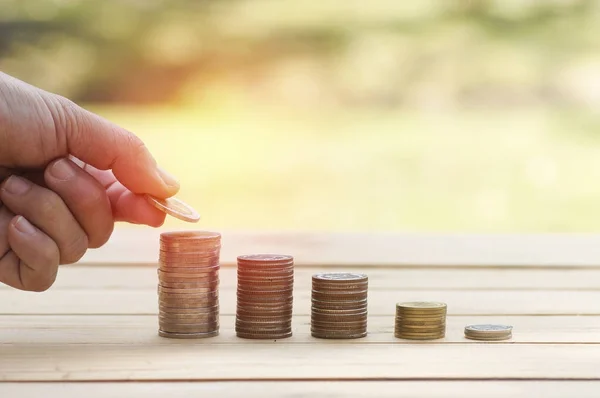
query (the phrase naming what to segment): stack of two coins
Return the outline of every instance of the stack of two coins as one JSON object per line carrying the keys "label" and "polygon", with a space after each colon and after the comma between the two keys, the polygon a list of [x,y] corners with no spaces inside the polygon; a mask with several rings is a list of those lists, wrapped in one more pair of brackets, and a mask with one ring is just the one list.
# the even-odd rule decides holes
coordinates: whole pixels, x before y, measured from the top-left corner
{"label": "stack of two coins", "polygon": [[323,273],[312,276],[311,326],[311,333],[313,337],[328,339],[349,339],[365,337],[367,333],[367,313],[368,277],[362,274],[346,273]]}
{"label": "stack of two coins", "polygon": [[431,302],[408,302],[396,304],[395,337],[404,339],[415,340],[429,340],[445,338],[447,305],[443,303]]}
{"label": "stack of two coins", "polygon": [[294,268],[293,257],[285,255],[248,255],[238,257],[237,282],[237,304],[235,330],[238,337],[252,339],[280,339],[292,336],[293,289],[294,281]]}
{"label": "stack of two coins", "polygon": [[218,296],[221,237],[219,233],[205,232],[174,232],[172,233],[163,233],[160,238],[160,249],[158,274],[159,322],[159,335],[163,337],[176,338],[202,338],[216,336],[219,332],[219,301]]}

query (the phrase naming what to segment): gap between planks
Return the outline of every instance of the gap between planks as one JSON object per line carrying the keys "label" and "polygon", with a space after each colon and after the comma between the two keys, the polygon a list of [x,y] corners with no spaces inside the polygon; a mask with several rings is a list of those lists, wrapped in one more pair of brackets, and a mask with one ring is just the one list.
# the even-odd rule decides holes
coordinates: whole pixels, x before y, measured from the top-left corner
{"label": "gap between planks", "polygon": [[[533,270],[513,269],[380,269],[361,268],[353,271],[366,273],[369,277],[369,290],[527,290],[600,290],[600,270],[573,270],[539,269]],[[117,289],[155,289],[158,282],[156,265],[139,267],[125,264],[119,264],[104,267],[86,266],[82,265],[61,267],[56,281],[51,290],[69,290],[84,289],[88,290]],[[311,289],[311,276],[320,272],[329,272],[331,268],[322,267],[318,268],[296,268],[294,285],[300,289]],[[237,279],[235,268],[225,267],[220,270],[220,287],[224,289],[232,289],[236,287]],[[0,284],[0,291],[9,291],[14,289]]]}
{"label": "gap between planks", "polygon": [[[325,344],[497,344],[600,344],[600,317],[552,317],[532,316],[526,317],[497,316],[447,317],[447,338],[439,340],[419,342],[397,339],[393,336],[394,320],[393,316],[369,316],[368,333],[366,338],[344,341],[330,341],[312,338],[310,334],[310,316],[294,316],[293,321],[294,336],[281,342],[287,345],[310,344],[319,346]],[[79,344],[100,345],[104,344],[141,345],[189,344],[193,345],[218,344],[271,344],[271,341],[252,341],[236,338],[234,330],[235,316],[225,315],[220,316],[221,332],[218,337],[191,341],[182,343],[157,336],[157,316],[20,316],[0,316],[0,347],[10,345],[74,345]],[[499,323],[512,325],[514,329],[513,339],[504,342],[485,343],[464,339],[463,328],[469,324]]]}
{"label": "gap between planks", "polygon": [[[525,315],[529,314],[544,315],[600,315],[600,291],[459,291],[430,290],[404,291],[400,289],[393,291],[380,291],[372,288],[369,292],[369,313],[373,315],[392,315],[395,311],[395,304],[400,301],[441,301],[447,303],[449,315]],[[51,290],[41,293],[32,293],[13,290],[0,290],[0,314],[146,314],[150,315],[158,313],[158,300],[156,288],[139,290],[88,290],[84,289],[70,290]],[[308,315],[310,311],[310,289],[297,287],[294,290],[294,312],[299,315]],[[220,309],[223,314],[235,314],[236,296],[235,288],[219,290]]]}
{"label": "gap between planks", "polygon": [[572,397],[583,398],[597,398],[600,390],[600,382],[565,381],[561,382],[549,381],[422,381],[358,381],[345,382],[333,381],[311,382],[194,382],[174,382],[164,383],[150,381],[142,383],[89,382],[85,383],[72,382],[68,383],[8,383],[0,384],[0,397],[38,398],[44,396],[68,398],[139,398],[186,398],[197,396],[222,397],[243,396],[247,398],[312,398],[326,396],[330,398],[370,398],[374,396],[381,398],[449,398],[453,397],[468,398],[529,398],[533,397],[556,398]]}

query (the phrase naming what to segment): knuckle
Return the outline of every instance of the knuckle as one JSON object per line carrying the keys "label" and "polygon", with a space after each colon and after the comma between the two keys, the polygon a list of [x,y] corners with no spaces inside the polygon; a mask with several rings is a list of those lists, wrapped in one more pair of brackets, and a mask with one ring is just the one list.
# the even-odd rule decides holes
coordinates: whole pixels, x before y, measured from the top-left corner
{"label": "knuckle", "polygon": [[133,134],[129,134],[128,137],[128,142],[132,153],[134,154],[135,158],[143,157],[147,154],[148,150],[145,144],[140,138]]}
{"label": "knuckle", "polygon": [[71,264],[76,262],[80,260],[85,254],[89,246],[89,240],[87,234],[81,233],[76,237],[60,249],[61,256],[61,264]]}
{"label": "knuckle", "polygon": [[57,253],[56,247],[51,245],[39,247],[36,264],[34,268],[26,264],[21,260],[20,267],[22,271],[25,268],[29,270],[35,270],[30,273],[28,273],[26,278],[23,278],[23,285],[26,290],[37,292],[42,292],[48,290],[54,283],[56,279],[58,270]]}
{"label": "knuckle", "polygon": [[49,289],[54,283],[56,279],[56,273],[45,276],[41,276],[37,278],[30,280],[28,284],[24,285],[26,289],[34,292],[43,292]]}
{"label": "knuckle", "polygon": [[62,201],[58,195],[53,192],[46,190],[36,192],[37,200],[39,201],[38,206],[39,213],[48,216],[52,216],[56,214]]}
{"label": "knuckle", "polygon": [[108,242],[114,230],[114,224],[111,219],[111,222],[109,223],[101,230],[100,229],[93,234],[88,237],[88,242],[89,248],[95,249],[101,247]]}

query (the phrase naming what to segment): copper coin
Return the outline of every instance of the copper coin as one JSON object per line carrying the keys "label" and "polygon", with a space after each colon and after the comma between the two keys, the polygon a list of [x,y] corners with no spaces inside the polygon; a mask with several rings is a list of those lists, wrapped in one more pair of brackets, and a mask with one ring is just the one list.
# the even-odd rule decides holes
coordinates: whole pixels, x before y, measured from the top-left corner
{"label": "copper coin", "polygon": [[237,257],[237,262],[252,263],[285,263],[293,261],[293,256],[288,255],[270,254],[253,254],[249,255],[242,255]]}
{"label": "copper coin", "polygon": [[188,240],[189,241],[172,242],[166,243],[161,241],[159,245],[159,255],[174,256],[184,256],[207,257],[219,257],[220,255],[221,246],[220,242],[214,243],[208,243],[200,241],[196,241]]}
{"label": "copper coin", "polygon": [[326,322],[333,322],[331,323],[340,322],[366,321],[367,314],[361,315],[338,316],[326,316],[311,314],[311,319],[315,321]]}
{"label": "copper coin", "polygon": [[161,319],[158,323],[159,323],[159,329],[168,332],[180,332],[207,333],[214,330],[219,329],[219,322],[218,320],[207,322],[191,323],[169,322]]}
{"label": "copper coin", "polygon": [[236,317],[236,322],[238,321],[245,322],[251,324],[261,324],[275,322],[283,323],[286,322],[292,322],[292,316],[282,316],[260,317],[242,316],[238,314]]}
{"label": "copper coin", "polygon": [[237,279],[242,280],[247,280],[253,282],[258,282],[281,281],[294,281],[294,272],[270,273],[259,273],[257,272],[253,273],[237,272]]}
{"label": "copper coin", "polygon": [[159,315],[159,322],[163,322],[167,324],[183,324],[181,325],[190,324],[195,324],[215,322],[219,320],[219,315],[208,314],[204,316],[199,316],[197,315],[193,318],[188,318],[168,317],[163,315]]}
{"label": "copper coin", "polygon": [[349,295],[344,296],[340,295],[326,295],[320,294],[313,292],[311,296],[312,300],[332,303],[345,302],[360,301],[367,300],[367,296],[365,294]]}
{"label": "copper coin", "polygon": [[237,306],[236,313],[240,316],[254,316],[258,317],[265,316],[265,317],[272,316],[292,316],[293,309],[291,305],[288,306],[284,306],[277,308],[272,309],[268,308],[259,308],[257,309]]}
{"label": "copper coin", "polygon": [[198,257],[176,258],[169,257],[160,255],[159,258],[158,264],[165,267],[178,267],[182,268],[189,267],[195,268],[212,267],[219,265],[220,261],[219,257],[210,257],[203,259]]}
{"label": "copper coin", "polygon": [[178,339],[197,339],[215,337],[219,335],[219,331],[218,330],[207,333],[172,333],[159,330],[159,337]]}
{"label": "copper coin", "polygon": [[196,273],[188,272],[190,273],[182,272],[170,272],[159,269],[159,281],[179,281],[187,283],[209,283],[210,280],[219,279],[219,272]]}
{"label": "copper coin", "polygon": [[213,326],[194,327],[174,326],[170,326],[160,325],[159,330],[171,333],[210,333],[216,331],[220,329],[219,325]]}
{"label": "copper coin", "polygon": [[278,332],[276,333],[286,332],[291,330],[291,323],[285,325],[279,325],[267,326],[264,324],[240,325],[238,324],[235,325],[235,332],[254,333],[264,333],[271,332],[269,333]]}
{"label": "copper coin", "polygon": [[220,308],[218,304],[215,305],[202,307],[194,306],[183,307],[179,306],[174,306],[170,303],[159,303],[159,309],[160,313],[165,313],[188,314],[198,314],[215,313],[219,313]]}
{"label": "copper coin", "polygon": [[263,293],[269,293],[279,291],[289,291],[293,292],[293,286],[287,285],[268,285],[270,286],[263,285],[259,286],[255,285],[242,284],[238,283],[237,290],[244,292],[248,294]]}
{"label": "copper coin", "polygon": [[237,274],[237,278],[256,279],[286,279],[294,277],[294,270],[281,270],[277,272],[273,271],[268,272],[262,271],[250,271],[242,270],[238,269]]}
{"label": "copper coin", "polygon": [[171,300],[173,299],[167,300],[159,300],[159,308],[168,308],[175,309],[173,308],[182,309],[195,309],[199,311],[208,308],[216,307],[219,303],[218,299],[202,300],[192,300],[188,301],[179,299]]}
{"label": "copper coin", "polygon": [[366,315],[368,310],[366,309],[368,308],[350,309],[337,310],[327,309],[323,309],[312,307],[311,309],[311,313],[316,315],[331,316],[339,316],[362,315]]}
{"label": "copper coin", "polygon": [[238,261],[237,264],[237,269],[241,271],[276,272],[286,270],[294,270],[294,264],[292,261],[288,262],[274,263],[249,263]]}
{"label": "copper coin", "polygon": [[350,281],[367,281],[368,279],[367,275],[363,274],[356,273],[342,272],[330,272],[328,273],[319,273],[312,276],[313,281],[328,283],[342,283]]}
{"label": "copper coin", "polygon": [[214,242],[220,242],[221,238],[221,234],[216,232],[204,231],[175,231],[171,232],[165,232],[160,235],[160,240],[166,242],[178,242],[191,240],[195,241]]}
{"label": "copper coin", "polygon": [[172,288],[163,286],[159,284],[158,287],[158,292],[161,293],[185,294],[195,295],[199,295],[209,293],[218,292],[218,283],[209,285],[203,287],[189,288]]}
{"label": "copper coin", "polygon": [[217,279],[205,283],[201,282],[191,281],[193,282],[171,282],[159,281],[159,286],[164,288],[183,289],[191,289],[209,287],[215,287],[219,286],[219,280]]}
{"label": "copper coin", "polygon": [[208,290],[204,291],[192,290],[194,292],[187,292],[191,289],[187,289],[186,292],[181,293],[175,292],[169,292],[159,291],[158,295],[160,299],[176,300],[190,301],[199,300],[214,299],[218,299],[219,295],[218,290]]}
{"label": "copper coin", "polygon": [[236,292],[240,295],[245,295],[255,297],[253,296],[266,297],[287,297],[293,295],[293,288],[288,287],[283,289],[276,290],[272,289],[258,290],[247,290],[242,287],[238,285]]}
{"label": "copper coin", "polygon": [[190,274],[203,275],[209,273],[213,273],[220,270],[220,265],[201,267],[178,267],[174,265],[165,266],[161,264],[159,270],[165,272],[173,274]]}
{"label": "copper coin", "polygon": [[347,300],[349,301],[330,301],[311,299],[311,305],[316,308],[329,309],[351,309],[366,308],[368,304],[367,303],[367,299],[353,301]]}
{"label": "copper coin", "polygon": [[202,320],[195,323],[183,322],[178,321],[180,320],[174,321],[163,318],[159,318],[160,330],[173,331],[167,328],[174,327],[178,327],[191,329],[192,328],[213,328],[218,327],[219,323],[219,319],[207,320]]}
{"label": "copper coin", "polygon": [[236,317],[236,325],[254,327],[254,325],[258,325],[257,327],[269,326],[273,326],[291,325],[292,319],[291,317],[287,317],[280,319],[261,319],[256,321],[238,317]]}

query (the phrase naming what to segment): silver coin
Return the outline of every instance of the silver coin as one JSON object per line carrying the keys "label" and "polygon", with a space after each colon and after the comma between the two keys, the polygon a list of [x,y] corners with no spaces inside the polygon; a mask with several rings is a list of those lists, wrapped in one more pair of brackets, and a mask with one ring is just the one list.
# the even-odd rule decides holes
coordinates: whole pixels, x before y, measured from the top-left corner
{"label": "silver coin", "polygon": [[465,328],[465,332],[466,331],[485,333],[505,333],[512,332],[513,327],[505,325],[483,324],[478,325],[470,325]]}

